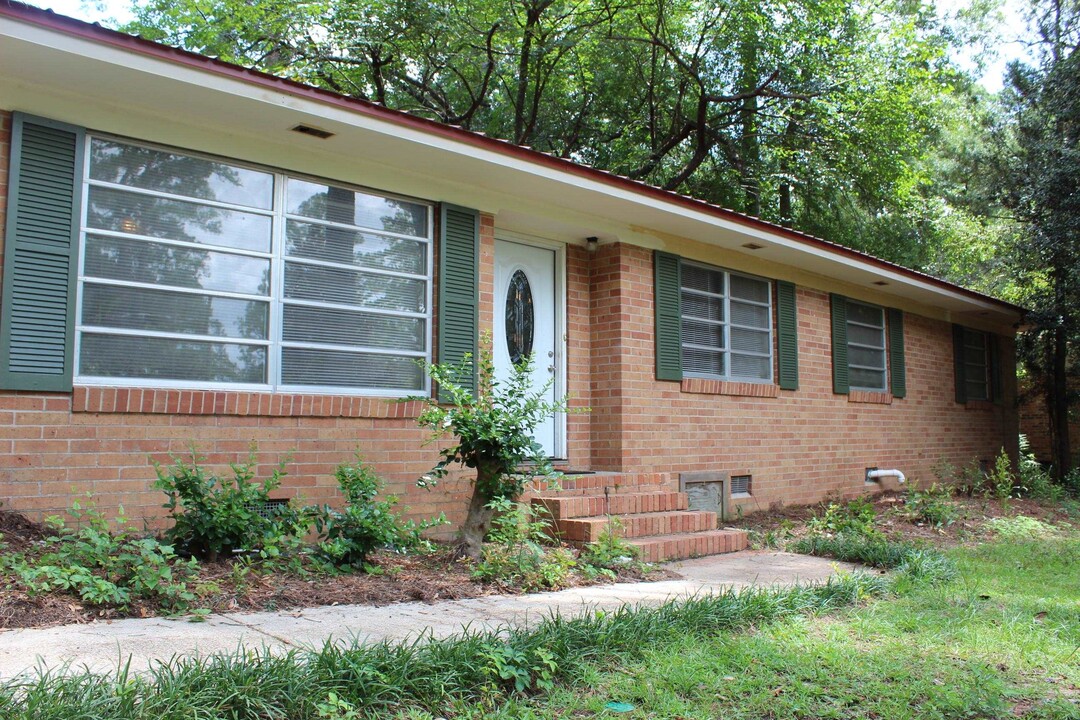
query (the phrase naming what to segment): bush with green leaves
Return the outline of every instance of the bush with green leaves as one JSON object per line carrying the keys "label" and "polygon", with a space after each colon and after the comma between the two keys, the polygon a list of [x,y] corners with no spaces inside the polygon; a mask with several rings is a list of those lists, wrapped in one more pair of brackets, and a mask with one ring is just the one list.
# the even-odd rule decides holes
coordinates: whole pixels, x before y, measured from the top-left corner
{"label": "bush with green leaves", "polygon": [[476,579],[526,591],[561,587],[572,574],[577,564],[571,549],[554,544],[550,519],[542,515],[545,510],[512,501],[506,498],[491,500],[490,506],[494,514],[492,528],[487,537],[488,542],[483,546],[481,559],[474,564],[473,575]]}
{"label": "bush with green leaves", "polygon": [[187,585],[196,573],[196,561],[179,559],[171,546],[151,537],[141,537],[128,528],[122,509],[114,530],[106,518],[91,505],[85,507],[76,501],[68,512],[73,522],[71,526],[55,515],[47,521],[55,532],[43,540],[42,552],[29,555],[21,553],[3,558],[4,569],[15,576],[22,587],[33,596],[56,591],[75,593],[89,605],[126,607],[135,600],[150,600],[171,611],[183,611],[196,598]]}
{"label": "bush with green leaves", "polygon": [[206,460],[193,452],[190,461],[174,456],[174,464],[167,470],[155,463],[158,479],[154,486],[166,493],[168,500],[164,505],[175,524],[166,532],[167,538],[183,551],[201,559],[215,560],[220,556],[230,556],[234,551],[261,552],[269,559],[279,557],[284,549],[296,546],[295,539],[306,534],[310,524],[302,512],[290,504],[271,504],[269,495],[279,487],[286,473],[284,460],[262,481],[256,479],[257,460],[253,451],[247,463],[235,463],[230,465],[233,476],[230,480],[211,473],[200,464]]}
{"label": "bush with green leaves", "polygon": [[815,514],[807,523],[807,527],[812,534],[852,535],[869,537],[880,536],[880,532],[876,527],[876,513],[873,503],[865,497],[859,497],[842,504],[829,503],[822,515]]}
{"label": "bush with green leaves", "polygon": [[514,365],[507,380],[497,380],[492,353],[490,333],[481,337],[475,364],[476,391],[461,383],[462,378],[472,378],[475,359],[468,355],[460,365],[428,364],[425,370],[438,386],[442,400],[430,397],[407,398],[425,404],[417,423],[431,430],[433,442],[450,435],[456,439],[455,443],[440,451],[440,461],[417,484],[429,487],[446,475],[452,466],[459,465],[476,470],[476,475],[466,519],[461,528],[461,553],[475,560],[480,559],[483,539],[491,528],[494,516],[491,501],[518,500],[533,477],[557,477],[541,445],[534,438],[537,427],[555,414],[569,412],[566,397],[552,402],[546,399],[552,381],[541,387],[533,387],[533,360],[530,355]]}
{"label": "bush with green leaves", "polygon": [[922,489],[912,481],[904,491],[902,513],[908,520],[918,523],[924,523],[938,528],[950,525],[957,519],[959,513],[957,507],[952,501],[953,492],[951,487],[933,483],[928,488]]}
{"label": "bush with green leaves", "polygon": [[340,465],[334,473],[346,504],[339,510],[325,505],[314,514],[315,527],[319,533],[318,554],[321,559],[337,567],[363,567],[370,553],[376,549],[387,548],[402,552],[427,548],[421,532],[447,523],[444,515],[417,523],[413,521],[403,521],[395,509],[398,499],[393,496],[376,499],[384,483],[358,455],[354,463]]}

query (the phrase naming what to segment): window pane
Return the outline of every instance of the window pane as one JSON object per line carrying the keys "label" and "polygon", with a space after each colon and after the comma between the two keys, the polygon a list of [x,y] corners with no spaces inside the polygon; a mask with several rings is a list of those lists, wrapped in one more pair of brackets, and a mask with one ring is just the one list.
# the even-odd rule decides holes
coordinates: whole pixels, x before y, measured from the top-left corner
{"label": "window pane", "polygon": [[741,378],[757,380],[766,380],[770,378],[771,374],[771,362],[770,358],[748,356],[740,355],[736,353],[732,353],[731,360],[732,367],[731,376],[734,378]]}
{"label": "window pane", "polygon": [[334,186],[289,178],[287,212],[296,215],[372,229],[423,237],[428,235],[427,219],[428,211],[427,206],[417,203],[365,194]]}
{"label": "window pane", "polygon": [[884,371],[869,370],[852,368],[849,372],[850,386],[854,388],[859,388],[875,390],[885,390],[885,375]]}
{"label": "window pane", "polygon": [[87,225],[92,228],[159,238],[261,252],[270,252],[271,220],[268,216],[207,206],[197,203],[136,194],[124,191],[92,186],[89,191],[89,202],[87,210]]}
{"label": "window pane", "polygon": [[731,322],[737,324],[760,328],[769,328],[770,324],[770,312],[768,307],[743,303],[732,299],[730,303]]}
{"label": "window pane", "polygon": [[409,312],[423,312],[426,304],[426,281],[374,275],[360,272],[292,263],[286,263],[285,282],[285,294],[287,298]]}
{"label": "window pane", "polygon": [[724,320],[724,299],[682,292],[682,316],[687,317],[700,318],[720,321]]}
{"label": "window pane", "polygon": [[884,318],[882,309],[851,302],[849,300],[847,307],[848,320],[882,328],[884,327]]}
{"label": "window pane", "polygon": [[84,270],[86,276],[117,280],[261,295],[269,295],[270,261],[266,259],[164,245],[145,241],[114,238],[87,237]]}
{"label": "window pane", "polygon": [[212,382],[266,383],[266,348],[262,346],[243,345],[158,338],[83,333],[81,337],[80,373],[87,376],[166,380],[194,380]]}
{"label": "window pane", "polygon": [[722,295],[724,291],[723,272],[688,264],[681,265],[682,288],[688,288]]}
{"label": "window pane", "polygon": [[709,347],[724,348],[723,326],[684,319],[682,323],[682,342],[686,344],[703,345]]}
{"label": "window pane", "polygon": [[265,172],[237,167],[213,161],[165,151],[94,138],[90,150],[90,175],[92,179],[149,190],[270,210],[273,200],[273,174]]}
{"label": "window pane", "polygon": [[416,274],[424,274],[426,270],[427,247],[426,243],[321,225],[290,220],[287,224],[286,255]]}
{"label": "window pane", "polygon": [[689,373],[721,376],[725,375],[725,352],[705,350],[684,347],[682,351],[683,371]]}
{"label": "window pane", "polygon": [[731,350],[736,351],[764,353],[769,353],[770,347],[768,331],[750,330],[732,327],[730,331]]}
{"label": "window pane", "polygon": [[361,346],[374,348],[422,351],[426,348],[426,321],[422,319],[396,317],[334,309],[317,308],[287,304],[284,308],[284,340],[297,342]]}
{"label": "window pane", "polygon": [[848,324],[848,342],[877,347],[884,348],[884,331]]}
{"label": "window pane", "polygon": [[284,348],[282,362],[282,380],[284,384],[294,385],[386,389],[420,390],[423,385],[422,371],[415,358],[334,351],[291,348]]}
{"label": "window pane", "polygon": [[985,400],[989,398],[986,381],[968,379],[965,383],[966,395],[968,400]]}
{"label": "window pane", "polygon": [[269,305],[264,302],[144,289],[86,283],[84,287],[82,311],[82,324],[87,325],[249,339],[267,339],[268,333]]}
{"label": "window pane", "polygon": [[762,280],[734,275],[730,275],[730,294],[733,299],[739,299],[762,303],[769,303],[770,299],[770,283]]}
{"label": "window pane", "polygon": [[854,365],[866,366],[885,369],[885,354],[883,350],[874,350],[863,348],[849,347],[848,352],[848,360],[849,364]]}
{"label": "window pane", "polygon": [[985,367],[986,363],[986,353],[985,349],[979,348],[971,348],[965,347],[963,351],[963,357],[966,364]]}

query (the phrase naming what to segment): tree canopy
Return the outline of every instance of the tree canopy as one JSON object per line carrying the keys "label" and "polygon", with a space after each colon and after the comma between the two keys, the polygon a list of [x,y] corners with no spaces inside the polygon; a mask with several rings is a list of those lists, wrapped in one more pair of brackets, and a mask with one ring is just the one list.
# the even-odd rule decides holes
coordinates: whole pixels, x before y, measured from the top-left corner
{"label": "tree canopy", "polygon": [[915,267],[927,267],[943,232],[945,208],[928,196],[930,158],[942,132],[943,105],[965,81],[948,60],[948,47],[957,39],[928,5],[915,0],[740,0],[720,5],[679,0],[472,0],[450,3],[410,0],[317,0],[297,3],[274,0],[146,0],[127,29],[147,37],[505,139],[729,207]]}

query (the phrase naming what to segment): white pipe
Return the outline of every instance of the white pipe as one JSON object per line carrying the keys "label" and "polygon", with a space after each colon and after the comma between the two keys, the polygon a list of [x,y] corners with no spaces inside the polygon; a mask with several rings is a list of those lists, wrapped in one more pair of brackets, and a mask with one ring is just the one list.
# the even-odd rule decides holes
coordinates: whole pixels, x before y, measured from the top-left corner
{"label": "white pipe", "polygon": [[895,477],[900,484],[905,483],[906,479],[904,473],[897,469],[886,469],[884,470],[875,470],[871,471],[866,475],[870,479],[879,479],[885,477]]}

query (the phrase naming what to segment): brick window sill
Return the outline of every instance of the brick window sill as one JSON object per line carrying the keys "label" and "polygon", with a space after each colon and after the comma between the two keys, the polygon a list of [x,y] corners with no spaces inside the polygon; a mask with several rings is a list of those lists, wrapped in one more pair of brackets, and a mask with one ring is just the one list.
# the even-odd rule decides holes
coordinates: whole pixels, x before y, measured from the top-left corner
{"label": "brick window sill", "polygon": [[966,409],[983,411],[988,410],[992,410],[999,406],[990,400],[969,400],[964,403]]}
{"label": "brick window sill", "polygon": [[93,387],[75,387],[72,396],[72,412],[102,413],[295,417],[388,418],[416,418],[422,410],[422,402],[398,402],[391,398],[376,397],[249,392],[217,390],[211,391],[179,389]]}
{"label": "brick window sill", "polygon": [[893,401],[893,397],[891,393],[856,390],[851,390],[848,394],[848,402],[853,403],[890,405]]}
{"label": "brick window sill", "polygon": [[779,387],[771,383],[757,383],[724,381],[701,378],[684,378],[681,382],[681,391],[685,393],[772,398],[779,397]]}

